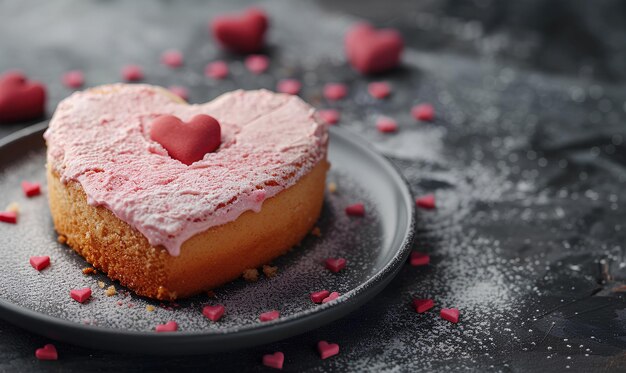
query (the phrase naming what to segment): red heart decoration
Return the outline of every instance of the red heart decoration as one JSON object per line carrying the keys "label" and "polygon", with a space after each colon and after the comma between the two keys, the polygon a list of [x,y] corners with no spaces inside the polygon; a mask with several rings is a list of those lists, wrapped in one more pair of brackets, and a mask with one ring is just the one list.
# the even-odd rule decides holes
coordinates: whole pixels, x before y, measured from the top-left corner
{"label": "red heart decoration", "polygon": [[345,49],[348,61],[356,70],[364,74],[378,73],[386,71],[395,67],[399,64],[404,45],[402,37],[396,30],[390,29],[385,29],[377,30],[367,23],[358,23],[347,32],[345,39]]}
{"label": "red heart decoration", "polygon": [[322,303],[327,303],[334,300],[338,299],[340,295],[338,292],[331,292],[328,297],[324,298],[322,301]]}
{"label": "red heart decoration", "polygon": [[345,268],[346,264],[346,259],[342,258],[329,258],[325,260],[325,264],[326,268],[330,270],[332,272],[336,273]]}
{"label": "red heart decoration", "polygon": [[35,355],[38,360],[57,360],[58,358],[58,354],[56,349],[54,345],[50,344],[46,344],[43,348],[40,348],[36,350]]}
{"label": "red heart decoration", "polygon": [[430,257],[428,254],[420,252],[411,252],[409,261],[411,266],[424,266],[429,264],[430,262]]}
{"label": "red heart decoration", "polygon": [[364,216],[365,214],[365,208],[363,203],[356,203],[351,205],[347,206],[345,210],[347,215],[352,216]]}
{"label": "red heart decoration", "polygon": [[452,308],[446,309],[445,308],[440,311],[440,317],[444,319],[453,323],[458,323],[459,319],[459,310],[455,308]]}
{"label": "red heart decoration", "polygon": [[50,262],[50,257],[48,256],[33,256],[32,258],[31,256],[29,261],[32,267],[36,269],[38,271],[40,271],[44,269],[49,266]]}
{"label": "red heart decoration", "polygon": [[318,351],[320,354],[321,359],[325,359],[336,355],[339,353],[339,345],[335,343],[329,343],[326,341],[321,340],[323,341],[319,341],[317,347],[318,347]]}
{"label": "red heart decoration", "polygon": [[315,292],[310,294],[310,298],[314,303],[318,304],[322,303],[324,299],[325,299],[329,296],[330,292],[327,290],[320,290],[322,291]]}
{"label": "red heart decoration", "polygon": [[225,48],[240,53],[252,53],[257,52],[264,46],[264,38],[268,25],[268,19],[266,15],[261,9],[251,8],[241,14],[230,16],[220,16],[215,18],[210,25],[214,38]]}
{"label": "red heart decoration", "polygon": [[156,332],[174,332],[178,330],[178,324],[174,321],[170,321],[164,324],[160,324],[156,326]]}
{"label": "red heart decoration", "polygon": [[277,319],[280,315],[280,312],[276,310],[271,310],[273,311],[270,311],[260,314],[259,319],[261,322],[265,322],[270,321]]}
{"label": "red heart decoration", "polygon": [[175,116],[169,115],[164,115],[157,118],[152,124],[150,131],[150,138],[163,146],[168,152],[171,157],[178,160],[184,164],[189,165],[204,158],[205,154],[212,152],[218,148],[221,143],[221,128],[218,121],[211,116],[200,114],[192,118],[190,122],[185,123]]}
{"label": "red heart decoration", "polygon": [[434,301],[431,299],[414,299],[413,302],[413,306],[415,309],[417,313],[423,313],[429,310],[434,307]]}
{"label": "red heart decoration", "polygon": [[17,223],[17,213],[14,211],[0,211],[0,222],[15,224]]}
{"label": "red heart decoration", "polygon": [[222,305],[210,306],[208,305],[204,307],[202,312],[204,316],[213,321],[217,321],[224,315],[225,311],[225,307]]}
{"label": "red heart decoration", "polygon": [[283,368],[284,360],[284,354],[281,352],[276,352],[273,354],[267,354],[263,356],[263,365],[273,368],[277,369],[281,369]]}
{"label": "red heart decoration", "polygon": [[43,116],[45,110],[46,92],[45,87],[40,83],[27,81],[27,79],[22,73],[13,71],[0,76],[0,122],[13,122],[24,121],[38,118]]}
{"label": "red heart decoration", "polygon": [[90,288],[84,288],[82,289],[72,289],[70,292],[70,296],[75,300],[80,303],[84,303],[86,301],[91,297],[92,292]]}

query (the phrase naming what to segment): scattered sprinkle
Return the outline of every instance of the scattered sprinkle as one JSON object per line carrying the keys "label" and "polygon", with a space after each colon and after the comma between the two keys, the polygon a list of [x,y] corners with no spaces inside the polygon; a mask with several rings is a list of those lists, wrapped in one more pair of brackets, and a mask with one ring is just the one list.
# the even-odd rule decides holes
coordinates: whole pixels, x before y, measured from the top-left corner
{"label": "scattered sprinkle", "polygon": [[5,211],[14,212],[17,214],[19,214],[20,209],[20,205],[16,202],[12,202],[6,207]]}
{"label": "scattered sprinkle", "polygon": [[410,265],[413,266],[424,266],[429,264],[430,262],[430,257],[428,254],[421,252],[417,252],[415,251],[410,253]]}
{"label": "scattered sprinkle", "polygon": [[22,181],[21,185],[24,193],[26,197],[31,197],[36,196],[41,194],[41,188],[39,183],[33,183],[26,181]]}
{"label": "scattered sprinkle", "polygon": [[225,312],[225,307],[222,305],[218,305],[212,306],[208,305],[203,308],[202,313],[205,317],[214,322],[218,321],[224,314]]}
{"label": "scattered sprinkle", "polygon": [[96,273],[96,270],[92,267],[87,267],[82,269],[82,273],[86,275],[90,275]]}
{"label": "scattered sprinkle", "polygon": [[0,211],[0,222],[15,224],[17,223],[17,213],[13,211]]}
{"label": "scattered sprinkle", "polygon": [[58,235],[57,237],[57,241],[62,244],[65,244],[67,241],[67,237],[63,235]]}
{"label": "scattered sprinkle", "polygon": [[385,98],[389,96],[391,92],[391,86],[386,82],[373,82],[368,84],[368,91],[371,96],[377,99],[381,99]]}
{"label": "scattered sprinkle", "polygon": [[414,299],[413,302],[413,308],[414,306],[416,312],[419,313],[424,313],[434,307],[434,301],[431,299]]}
{"label": "scattered sprinkle", "polygon": [[342,99],[347,96],[348,89],[346,85],[341,83],[327,83],[324,87],[323,93],[324,97],[328,100],[332,100],[333,101]]}
{"label": "scattered sprinkle", "polygon": [[58,353],[55,346],[52,344],[47,344],[43,347],[35,350],[35,355],[38,360],[57,360],[58,358]]}
{"label": "scattered sprinkle", "polygon": [[117,293],[116,289],[114,285],[110,285],[105,291],[105,295],[109,297],[117,294]]}
{"label": "scattered sprinkle", "polygon": [[317,346],[321,359],[326,359],[335,355],[339,354],[339,345],[335,343],[328,343],[327,341],[321,340],[323,341],[319,341]]}
{"label": "scattered sprinkle", "polygon": [[459,320],[459,310],[455,308],[449,308],[447,309],[445,308],[440,311],[440,317],[448,321],[456,324]]}
{"label": "scattered sprinkle", "polygon": [[345,211],[347,215],[352,216],[359,216],[361,217],[365,215],[365,208],[363,203],[356,203],[346,207]]}
{"label": "scattered sprinkle", "polygon": [[332,109],[325,109],[317,111],[319,116],[325,123],[329,125],[333,125],[338,123],[340,118],[340,114],[338,110]]}
{"label": "scattered sprinkle", "polygon": [[277,91],[283,93],[294,95],[296,95],[300,92],[301,88],[301,82],[295,79],[283,79],[278,82],[277,87]]}
{"label": "scattered sprinkle", "polygon": [[261,322],[265,322],[270,321],[277,319],[280,315],[279,311],[275,310],[271,310],[273,311],[270,311],[260,314],[259,319]]}
{"label": "scattered sprinkle", "polygon": [[267,265],[263,265],[262,270],[265,276],[269,278],[275,277],[276,276],[278,271],[278,267],[274,266]]}
{"label": "scattered sprinkle", "polygon": [[68,88],[81,88],[84,84],[84,75],[82,71],[78,70],[73,70],[67,72],[63,74],[62,79],[62,84]]}
{"label": "scattered sprinkle", "polygon": [[105,287],[105,283],[102,281],[98,281],[97,283],[99,287],[99,288],[103,289]]}
{"label": "scattered sprinkle", "polygon": [[334,300],[338,299],[340,295],[338,292],[333,292],[329,294],[328,297],[324,298],[322,301],[322,303],[327,303]]}
{"label": "scattered sprinkle", "polygon": [[156,308],[152,305],[148,305],[147,304],[146,309],[149,312],[153,312],[155,309]]}
{"label": "scattered sprinkle", "polygon": [[345,258],[329,258],[325,260],[325,264],[326,268],[330,270],[331,272],[336,273],[340,271],[346,267],[347,262]]}
{"label": "scattered sprinkle", "polygon": [[432,121],[434,118],[434,109],[432,105],[428,104],[420,104],[415,106],[411,109],[411,113],[413,117],[417,120],[422,121]]}
{"label": "scattered sprinkle", "polygon": [[269,65],[269,58],[264,55],[251,55],[246,58],[244,63],[247,69],[254,74],[260,74],[264,72],[268,69]]}
{"label": "scattered sprinkle", "polygon": [[321,232],[320,228],[316,226],[312,229],[311,234],[312,235],[316,237],[321,237]]}
{"label": "scattered sprinkle", "polygon": [[71,298],[80,303],[84,303],[86,301],[90,298],[92,293],[91,289],[89,287],[85,288],[79,289],[74,289],[70,290],[70,294]]}
{"label": "scattered sprinkle", "polygon": [[206,76],[215,79],[219,79],[219,80],[223,79],[229,75],[229,69],[227,63],[223,61],[215,61],[206,65],[204,72]]}
{"label": "scattered sprinkle", "polygon": [[245,269],[242,275],[245,281],[251,282],[255,282],[258,281],[259,275],[259,271],[256,269]]}
{"label": "scattered sprinkle", "polygon": [[142,80],[144,77],[143,71],[141,67],[137,65],[127,65],[122,68],[122,69],[121,73],[124,80],[128,82],[133,82]]}
{"label": "scattered sprinkle", "polygon": [[392,133],[397,131],[398,127],[397,123],[394,119],[387,117],[381,117],[377,119],[376,126],[378,131],[382,133]]}
{"label": "scattered sprinkle", "polygon": [[337,190],[337,184],[335,182],[332,182],[328,183],[328,191],[331,193],[335,193]]}
{"label": "scattered sprinkle", "polygon": [[418,207],[425,209],[433,209],[436,207],[435,200],[435,195],[433,194],[429,194],[424,196],[416,198],[415,202]]}
{"label": "scattered sprinkle", "polygon": [[40,271],[46,268],[50,265],[50,257],[48,256],[32,256],[29,261],[32,267],[36,269],[38,271]]}
{"label": "scattered sprinkle", "polygon": [[327,290],[323,290],[315,292],[314,292],[310,294],[310,298],[312,302],[317,304],[321,304],[325,298],[327,298],[330,294],[331,293]]}
{"label": "scattered sprinkle", "polygon": [[180,86],[175,85],[169,87],[168,90],[175,94],[177,96],[184,100],[187,100],[188,98],[188,92],[187,88]]}
{"label": "scattered sprinkle", "polygon": [[169,67],[173,68],[177,68],[183,65],[183,56],[181,52],[177,50],[173,50],[168,50],[164,52],[161,56],[161,63]]}
{"label": "scattered sprinkle", "polygon": [[156,332],[174,332],[178,330],[178,324],[174,321],[170,321],[164,324],[160,324],[156,326]]}
{"label": "scattered sprinkle", "polygon": [[265,366],[277,369],[281,369],[283,368],[284,360],[284,354],[281,352],[276,352],[273,354],[267,354],[263,356],[262,361]]}

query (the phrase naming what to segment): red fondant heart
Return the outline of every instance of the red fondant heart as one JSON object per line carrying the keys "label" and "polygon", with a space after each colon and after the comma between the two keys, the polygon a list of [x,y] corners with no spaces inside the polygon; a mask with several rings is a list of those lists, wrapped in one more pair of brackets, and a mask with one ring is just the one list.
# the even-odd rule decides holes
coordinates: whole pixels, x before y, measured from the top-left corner
{"label": "red fondant heart", "polygon": [[178,330],[178,324],[174,321],[170,321],[164,324],[160,324],[156,326],[156,332],[174,332]]}
{"label": "red fondant heart", "polygon": [[322,303],[324,299],[325,299],[329,296],[330,292],[327,290],[320,290],[322,291],[315,292],[310,294],[310,298],[312,301],[313,302],[318,304]]}
{"label": "red fondant heart", "polygon": [[250,8],[241,14],[230,16],[219,16],[214,19],[211,24],[211,28],[214,38],[225,48],[240,53],[252,53],[257,52],[264,46],[264,38],[268,25],[268,18],[264,12],[255,8]]}
{"label": "red fondant heart", "polygon": [[318,351],[322,360],[336,355],[339,353],[339,345],[335,343],[329,343],[323,340],[318,342]]}
{"label": "red fondant heart", "polygon": [[345,268],[347,262],[346,259],[342,258],[329,258],[325,260],[325,264],[326,268],[330,270],[332,272],[336,273],[340,271],[344,268]]}
{"label": "red fondant heart", "polygon": [[178,160],[183,163],[189,165],[204,158],[205,154],[212,152],[218,148],[221,142],[221,129],[218,121],[207,115],[202,114],[194,116],[189,123],[185,123],[175,116],[169,115],[164,115],[157,118],[152,124],[150,132],[150,138],[163,146],[168,152],[171,157]]}
{"label": "red fondant heart", "polygon": [[444,319],[453,323],[458,323],[459,319],[459,310],[455,308],[452,308],[446,309],[445,308],[440,311],[440,317]]}
{"label": "red fondant heart", "polygon": [[50,257],[48,256],[33,256],[32,258],[31,256],[29,261],[32,267],[36,269],[38,271],[40,271],[44,269],[49,266],[50,262]]}
{"label": "red fondant heart", "polygon": [[352,27],[347,33],[345,39],[345,48],[348,61],[356,70],[364,74],[378,73],[386,71],[395,67],[399,64],[402,51],[403,51],[403,40],[400,34],[396,30],[388,29],[377,30],[367,23],[359,23]]}
{"label": "red fondant heart", "polygon": [[38,118],[44,115],[45,108],[46,94],[45,87],[40,83],[27,81],[26,77],[21,73],[17,72],[8,72],[0,77],[0,122],[13,122],[24,121]]}
{"label": "red fondant heart", "polygon": [[3,222],[12,224],[16,224],[17,222],[17,212],[13,211],[0,211],[0,222]]}
{"label": "red fondant heart", "polygon": [[81,289],[74,289],[70,291],[70,297],[80,303],[83,303],[88,300],[91,296],[92,292],[90,288],[85,288]]}
{"label": "red fondant heart", "polygon": [[434,307],[434,301],[431,299],[414,299],[413,302],[413,306],[417,313],[422,313],[426,312],[432,308]]}
{"label": "red fondant heart", "polygon": [[265,322],[270,321],[277,319],[280,315],[280,312],[276,310],[271,310],[273,311],[270,311],[260,314],[259,319],[261,322]]}
{"label": "red fondant heart", "polygon": [[54,345],[50,344],[46,344],[43,348],[40,348],[36,350],[35,355],[38,360],[57,360],[58,358],[58,354],[56,349]]}
{"label": "red fondant heart", "polygon": [[225,307],[222,305],[210,306],[208,305],[204,307],[202,312],[204,316],[213,321],[217,321],[224,315],[225,311]]}
{"label": "red fondant heart", "polygon": [[281,352],[276,352],[273,354],[267,354],[263,356],[263,365],[273,368],[277,369],[281,369],[283,368],[284,360],[284,354]]}

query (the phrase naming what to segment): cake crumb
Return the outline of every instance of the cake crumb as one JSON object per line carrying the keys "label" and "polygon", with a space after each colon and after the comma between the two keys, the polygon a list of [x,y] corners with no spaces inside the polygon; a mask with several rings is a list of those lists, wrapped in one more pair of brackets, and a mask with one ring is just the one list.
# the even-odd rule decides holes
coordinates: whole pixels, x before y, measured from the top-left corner
{"label": "cake crumb", "polygon": [[245,280],[249,282],[254,282],[258,281],[258,279],[259,273],[257,269],[246,269],[245,271],[244,269],[243,275],[242,275]]}
{"label": "cake crumb", "polygon": [[337,184],[334,182],[329,182],[328,185],[328,191],[331,193],[335,193],[337,190]]}
{"label": "cake crumb", "polygon": [[57,241],[62,244],[65,244],[67,241],[67,237],[63,235],[59,235],[57,238]]}
{"label": "cake crumb", "polygon": [[16,202],[11,202],[5,209],[5,211],[13,212],[18,213],[20,212],[20,205]]}
{"label": "cake crumb", "polygon": [[212,290],[208,290],[206,293],[206,295],[210,298],[214,298],[216,297],[216,293]]}
{"label": "cake crumb", "polygon": [[114,295],[118,293],[117,292],[114,285],[110,285],[105,291],[105,295],[109,297]]}
{"label": "cake crumb", "polygon": [[316,226],[316,228],[315,226],[311,232],[312,235],[316,237],[320,237],[322,236],[320,228]]}
{"label": "cake crumb", "polygon": [[271,278],[277,275],[278,267],[274,266],[267,265],[263,265],[263,269],[262,267],[263,272],[266,277]]}
{"label": "cake crumb", "polygon": [[92,267],[87,267],[82,269],[82,273],[86,275],[95,274],[96,272],[94,268]]}
{"label": "cake crumb", "polygon": [[152,305],[148,305],[147,304],[146,309],[149,312],[153,312],[155,309],[156,308]]}
{"label": "cake crumb", "polygon": [[105,285],[103,281],[98,281],[97,283],[100,288],[103,289]]}

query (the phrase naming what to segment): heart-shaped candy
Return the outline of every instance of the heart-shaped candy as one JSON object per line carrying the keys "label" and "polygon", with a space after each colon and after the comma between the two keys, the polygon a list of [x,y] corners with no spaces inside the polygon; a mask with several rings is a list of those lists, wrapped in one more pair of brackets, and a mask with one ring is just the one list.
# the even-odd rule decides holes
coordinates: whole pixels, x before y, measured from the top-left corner
{"label": "heart-shaped candy", "polygon": [[339,345],[335,343],[329,343],[326,341],[321,340],[323,341],[319,341],[317,346],[321,359],[326,359],[333,356],[337,355],[339,352]]}
{"label": "heart-shaped candy", "polygon": [[340,295],[338,292],[333,292],[329,294],[328,297],[324,298],[322,301],[322,303],[327,303],[334,300],[338,299]]}
{"label": "heart-shaped candy", "polygon": [[29,261],[32,267],[36,269],[38,271],[40,271],[44,269],[49,266],[50,262],[50,257],[48,256],[33,256],[32,258],[31,256]]}
{"label": "heart-shaped candy", "polygon": [[458,309],[456,308],[445,308],[440,311],[440,317],[444,319],[453,323],[458,323],[459,319],[459,315],[460,313]]}
{"label": "heart-shaped candy", "polygon": [[260,314],[259,319],[261,322],[265,322],[270,321],[277,319],[280,315],[280,312],[276,310],[271,310],[273,311],[270,311]]}
{"label": "heart-shaped candy", "polygon": [[327,290],[320,290],[322,291],[315,292],[310,294],[310,297],[311,301],[317,304],[318,304],[322,303],[324,299],[325,299],[329,296],[330,292]]}
{"label": "heart-shaped candy", "polygon": [[358,23],[347,32],[345,39],[345,49],[348,61],[356,70],[364,74],[378,73],[386,71],[395,67],[399,64],[403,48],[403,41],[402,37],[396,30],[388,29],[377,30],[367,23]]}
{"label": "heart-shaped candy", "polygon": [[13,122],[24,121],[38,118],[43,116],[45,110],[46,94],[45,88],[41,83],[28,81],[26,77],[20,72],[13,71],[3,74],[0,78],[0,123],[5,122]]}
{"label": "heart-shaped candy", "polygon": [[346,265],[346,259],[342,258],[329,258],[325,260],[325,264],[326,268],[330,270],[331,272],[336,273],[342,270]]}
{"label": "heart-shaped candy", "polygon": [[414,299],[413,302],[413,306],[417,313],[424,313],[434,307],[434,301],[431,299]]}
{"label": "heart-shaped candy", "polygon": [[75,300],[80,303],[84,303],[86,301],[91,297],[92,291],[91,289],[87,287],[88,288],[76,289],[71,289],[70,294],[71,298]]}
{"label": "heart-shaped candy", "polygon": [[281,369],[283,368],[284,360],[284,354],[281,352],[276,352],[273,354],[268,354],[264,355],[262,361],[265,366],[277,369]]}
{"label": "heart-shaped candy", "polygon": [[252,53],[257,52],[264,46],[264,38],[268,25],[268,19],[266,15],[261,9],[251,8],[240,14],[229,16],[220,16],[215,18],[210,25],[214,38],[225,48],[238,53]]}
{"label": "heart-shaped candy", "polygon": [[44,347],[40,348],[35,351],[35,355],[38,360],[57,360],[58,358],[58,354],[56,349],[54,345],[52,344],[46,344]]}
{"label": "heart-shaped candy", "polygon": [[174,332],[178,330],[178,324],[174,321],[169,321],[168,323],[162,324],[157,325],[155,329],[157,333],[158,332]]}
{"label": "heart-shaped candy", "polygon": [[212,152],[218,148],[221,142],[221,128],[218,122],[211,116],[200,114],[192,118],[189,123],[185,123],[175,116],[169,115],[164,115],[157,118],[153,123],[150,132],[150,138],[163,146],[168,152],[171,157],[189,165],[204,158],[205,154]]}
{"label": "heart-shaped candy", "polygon": [[208,305],[203,308],[202,314],[206,317],[212,321],[217,321],[223,316],[225,312],[225,308],[223,305],[219,305],[213,306]]}
{"label": "heart-shaped candy", "polygon": [[17,222],[17,212],[15,211],[0,211],[0,222],[3,222],[12,224],[16,224]]}

